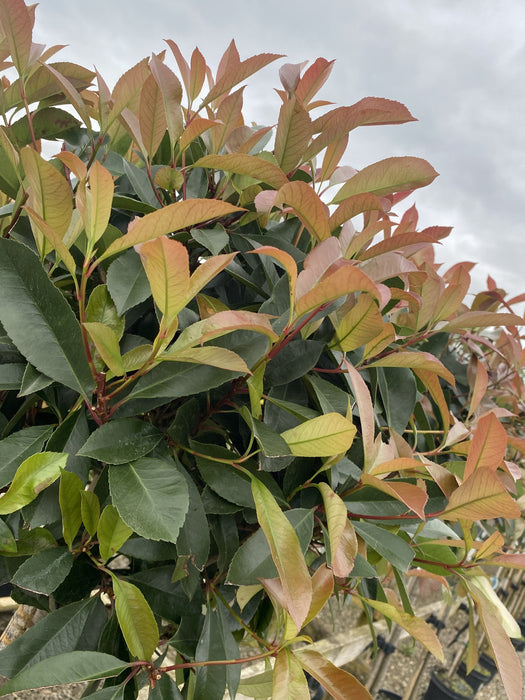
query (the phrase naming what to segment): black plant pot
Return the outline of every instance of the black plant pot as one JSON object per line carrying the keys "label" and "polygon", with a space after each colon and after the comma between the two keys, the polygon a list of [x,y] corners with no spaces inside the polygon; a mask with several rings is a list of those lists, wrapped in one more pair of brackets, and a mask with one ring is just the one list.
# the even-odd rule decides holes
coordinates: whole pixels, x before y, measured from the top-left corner
{"label": "black plant pot", "polygon": [[402,696],[392,691],[387,690],[383,689],[380,689],[375,699],[376,700],[402,700]]}
{"label": "black plant pot", "polygon": [[436,672],[432,672],[428,688],[422,700],[471,700],[474,696],[474,691],[470,685],[456,675],[451,678],[447,678],[445,669],[444,673]]}
{"label": "black plant pot", "polygon": [[479,657],[479,664],[485,668],[490,671],[491,675],[490,678],[492,679],[497,672],[497,666],[493,658],[486,653],[484,651]]}
{"label": "black plant pot", "polygon": [[461,662],[458,671],[458,676],[466,681],[471,687],[476,692],[482,684],[488,683],[491,679],[493,677],[488,669],[485,669],[485,667],[479,666],[475,668],[467,675],[466,663]]}

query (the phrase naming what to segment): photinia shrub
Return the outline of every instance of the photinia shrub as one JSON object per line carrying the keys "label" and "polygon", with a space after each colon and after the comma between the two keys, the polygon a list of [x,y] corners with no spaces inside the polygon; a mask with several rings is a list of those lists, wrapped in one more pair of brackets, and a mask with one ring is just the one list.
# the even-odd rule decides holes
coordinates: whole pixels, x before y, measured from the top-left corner
{"label": "photinia shrub", "polygon": [[[441,226],[419,230],[415,206],[397,218],[393,208],[415,189],[430,184],[438,173],[418,157],[391,157],[357,171],[340,165],[353,128],[410,122],[413,115],[399,102],[369,96],[346,108],[316,98],[334,63],[319,57],[310,67],[286,64],[280,68],[282,104],[274,127],[249,126],[243,115],[244,81],[281,56],[263,53],[242,61],[232,41],[214,73],[196,48],[188,63],[175,43],[126,71],[111,91],[99,73],[53,58],[59,48],[33,44],[34,8],[19,0],[0,0],[1,66],[16,70],[16,79],[2,78],[0,145],[0,575],[19,604],[48,613],[0,652],[0,673],[10,679],[0,693],[91,679],[86,698],[133,698],[148,684],[150,698],[222,699],[225,693],[275,698],[309,698],[305,671],[317,679],[336,700],[371,697],[356,679],[321,656],[301,632],[329,600],[359,602],[371,623],[375,613],[399,624],[441,660],[443,653],[433,629],[415,614],[405,585],[408,577],[429,577],[459,589],[480,619],[510,699],[521,698],[521,666],[508,636],[521,636],[517,624],[492,591],[489,575],[499,567],[525,568],[525,556],[513,550],[515,520],[520,518],[524,355],[518,329],[524,319],[512,309],[523,297],[509,298],[493,281],[467,305],[471,263],[459,263],[443,273],[433,250],[451,231]],[[265,661],[266,671],[247,682],[240,679],[247,657]],[[477,662],[477,640],[470,639],[468,668]],[[54,157],[42,156],[42,140],[54,143]]]}

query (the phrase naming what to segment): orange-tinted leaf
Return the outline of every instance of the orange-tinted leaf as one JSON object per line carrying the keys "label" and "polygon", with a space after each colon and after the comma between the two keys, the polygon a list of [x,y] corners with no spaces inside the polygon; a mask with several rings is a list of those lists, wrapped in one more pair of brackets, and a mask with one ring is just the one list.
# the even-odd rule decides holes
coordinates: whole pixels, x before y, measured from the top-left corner
{"label": "orange-tinted leaf", "polygon": [[250,371],[245,362],[241,357],[234,352],[225,348],[209,346],[203,347],[195,347],[167,353],[158,358],[173,361],[184,362],[208,365],[239,372],[250,374]]}
{"label": "orange-tinted leaf", "polygon": [[339,191],[334,198],[333,203],[338,203],[350,196],[362,193],[370,193],[380,196],[400,192],[409,191],[430,184],[438,174],[428,162],[420,158],[412,157],[391,157],[368,166],[364,168],[351,178]]}
{"label": "orange-tinted leaf", "polygon": [[75,154],[69,151],[62,151],[54,157],[58,159],[76,176],[79,181],[87,179],[88,173],[87,168],[83,161]]}
{"label": "orange-tinted leaf", "polygon": [[283,648],[276,656],[274,668],[272,696],[273,700],[309,700],[310,694],[306,678],[303,671],[300,663],[296,658],[293,652],[287,648]]}
{"label": "orange-tinted leaf", "polygon": [[239,61],[234,42],[232,42],[233,48],[229,55],[235,55],[236,60],[227,60],[224,64],[221,60],[221,64],[225,67],[220,76],[218,70],[217,81],[204,100],[201,106],[207,105],[211,102],[227,92],[236,85],[244,80],[270,63],[282,57],[282,55],[265,53],[253,56],[243,61]]}
{"label": "orange-tinted leaf", "polygon": [[152,159],[158,148],[166,131],[167,125],[163,99],[162,95],[154,75],[150,75],[145,81],[140,94],[139,112],[138,115],[139,120],[141,137],[144,144],[147,155]]}
{"label": "orange-tinted leaf", "polygon": [[92,133],[91,119],[86,105],[72,82],[51,64],[45,63],[44,62],[43,67],[52,74],[52,75],[59,84],[69,100],[71,104],[76,110],[87,128],[88,132]]}
{"label": "orange-tinted leaf", "polygon": [[312,457],[328,457],[346,452],[352,444],[356,431],[355,426],[346,418],[338,413],[328,413],[308,420],[291,429],[285,431],[280,434],[288,445],[292,453],[297,456]]}
{"label": "orange-tinted leaf", "polygon": [[387,323],[383,325],[383,329],[379,335],[365,345],[363,352],[362,360],[377,356],[391,344],[395,341],[396,336],[393,324]]}
{"label": "orange-tinted leaf", "polygon": [[84,322],[84,326],[88,332],[98,352],[107,366],[115,376],[121,376],[125,374],[125,370],[123,364],[119,346],[119,340],[114,330],[100,322]]}
{"label": "orange-tinted leaf", "polygon": [[405,471],[420,471],[424,464],[418,459],[407,457],[401,457],[376,464],[370,472],[371,475],[377,476],[383,474],[388,474],[392,472]]}
{"label": "orange-tinted leaf", "polygon": [[454,492],[450,497],[449,502],[443,513],[444,518],[455,521],[461,519],[473,521],[495,518],[499,517],[511,519],[520,518],[521,512],[519,505],[507,492],[494,472],[486,468],[479,468],[470,475]]}
{"label": "orange-tinted leaf", "polygon": [[108,225],[112,204],[114,187],[113,178],[110,172],[97,161],[95,161],[90,170],[89,175],[90,200],[86,212],[86,231],[89,241],[94,243],[100,239],[104,233]]}
{"label": "orange-tinted leaf", "polygon": [[179,350],[197,345],[237,330],[250,330],[264,334],[273,342],[278,338],[270,323],[271,316],[265,314],[239,310],[227,310],[215,314],[184,329],[170,350],[174,352]]}
{"label": "orange-tinted leaf", "polygon": [[502,682],[509,700],[521,700],[523,688],[522,668],[520,660],[510,640],[497,617],[486,610],[478,608],[479,615],[495,659]]}
{"label": "orange-tinted leaf", "polygon": [[296,313],[298,317],[333,300],[338,299],[354,292],[367,292],[381,303],[384,301],[379,288],[365,273],[348,261],[341,261],[324,275],[319,283],[303,295],[299,297],[296,303]]}
{"label": "orange-tinted leaf", "polygon": [[74,279],[76,279],[76,264],[74,259],[60,236],[33,210],[29,207],[24,207],[32,222],[39,232],[47,241],[50,246],[50,249],[55,250],[58,255],[63,261]]}
{"label": "orange-tinted leaf", "polygon": [[421,519],[425,520],[425,506],[428,500],[428,496],[426,492],[418,486],[406,482],[382,480],[369,474],[362,474],[361,480],[363,484],[370,486],[390,495],[405,504],[408,508],[416,513]]}
{"label": "orange-tinted leaf", "polygon": [[324,58],[320,57],[308,68],[300,79],[296,87],[295,92],[296,97],[306,106],[308,105],[327,80],[332,70],[335,60],[328,61]]}
{"label": "orange-tinted leaf", "polygon": [[170,39],[166,40],[166,42],[169,46],[176,60],[184,85],[187,95],[190,96],[191,92],[191,73],[190,68],[187,62],[184,58],[177,44]]}
{"label": "orange-tinted leaf", "polygon": [[295,651],[294,653],[304,669],[317,680],[330,695],[336,700],[372,700],[372,697],[364,686],[352,675],[344,670],[340,669],[329,661],[318,652],[310,648],[304,648]]}
{"label": "orange-tinted leaf", "polygon": [[447,287],[441,295],[433,319],[433,323],[445,319],[458,310],[470,286],[471,278],[466,266],[459,265],[452,276]]}
{"label": "orange-tinted leaf", "polygon": [[150,70],[148,66],[148,59],[144,58],[121,76],[114,87],[112,94],[113,105],[110,113],[108,117],[108,128],[119,116],[126,107],[136,114],[138,110],[140,95],[144,83],[150,74]]}
{"label": "orange-tinted leaf", "polygon": [[331,569],[330,570],[324,562],[317,568],[312,577],[312,584],[313,594],[310,609],[307,617],[305,621],[305,625],[315,618],[322,609],[333,593],[334,585],[334,575]]}
{"label": "orange-tinted leaf", "polygon": [[301,628],[308,614],[312,599],[312,584],[296,532],[279,507],[271,493],[257,478],[253,477],[251,483],[258,521],[268,541],[272,557],[278,571],[286,603],[286,608],[297,628]]}
{"label": "orange-tinted leaf", "polygon": [[238,126],[243,124],[242,110],[243,104],[243,96],[244,86],[233,93],[224,97],[219,106],[216,113],[216,118],[219,124],[212,129],[211,134],[214,152],[219,154],[229,136]]}
{"label": "orange-tinted leaf", "polygon": [[195,48],[192,54],[190,64],[190,78],[188,88],[188,94],[191,102],[192,101],[197,98],[203,86],[206,75],[206,63],[204,58],[198,48]]}
{"label": "orange-tinted leaf", "polygon": [[470,446],[464,472],[464,479],[467,479],[476,469],[483,468],[487,468],[494,472],[500,466],[504,458],[507,446],[507,435],[505,430],[493,412],[482,417],[479,421]]}
{"label": "orange-tinted leaf", "polygon": [[426,352],[416,351],[412,352],[408,351],[399,351],[386,356],[367,365],[369,367],[406,367],[419,370],[426,370],[433,373],[449,382],[453,386],[455,386],[455,379],[451,372],[433,355]]}
{"label": "orange-tinted leaf", "polygon": [[305,149],[312,135],[312,126],[310,116],[299,100],[293,97],[283,104],[280,111],[275,140],[275,156],[283,172],[288,173],[302,163]]}
{"label": "orange-tinted leaf", "polygon": [[153,54],[150,64],[150,68],[160,91],[164,107],[164,112],[172,150],[176,141],[183,131],[183,120],[181,107],[182,95],[182,87],[179,80],[170,68]]}
{"label": "orange-tinted leaf", "polygon": [[11,57],[19,75],[24,75],[29,65],[32,43],[32,31],[33,25],[28,8],[23,0],[3,0],[0,3],[0,23],[8,45]]}
{"label": "orange-tinted leaf", "polygon": [[189,271],[189,259],[186,247],[178,241],[162,236],[140,246],[139,252],[151,289],[154,300],[168,324],[173,320],[185,305],[188,293],[190,276]]}
{"label": "orange-tinted leaf", "polygon": [[[326,483],[321,483],[317,485],[321,492],[326,516],[330,545],[331,560],[329,564],[333,571],[334,576],[346,578],[352,569],[357,549],[357,539],[352,526],[348,519],[348,512],[345,503]],[[348,524],[350,527],[348,533],[351,539],[350,548],[348,548],[348,538],[344,536]]]}
{"label": "orange-tinted leaf", "polygon": [[[73,206],[71,188],[66,180],[58,170],[45,160],[32,148],[28,146],[21,150],[22,162],[29,186],[29,195],[28,204],[55,232],[61,239],[68,229],[72,214]],[[35,237],[41,254],[47,252],[41,234],[34,230]]]}
{"label": "orange-tinted leaf", "polygon": [[[359,254],[359,260],[367,260],[387,252],[408,249],[412,247],[417,248],[419,245],[429,243],[436,243],[436,238],[429,234],[425,234],[421,232],[406,232],[387,238]],[[410,254],[411,250],[405,250],[405,254]]]}
{"label": "orange-tinted leaf", "polygon": [[268,255],[278,261],[286,271],[288,276],[289,282],[290,306],[290,313],[292,313],[294,307],[297,282],[298,275],[297,270],[297,266],[292,256],[288,253],[272,246],[262,246],[250,252],[256,254]]}
{"label": "orange-tinted leaf", "polygon": [[450,424],[453,422],[449,407],[444,395],[437,373],[426,369],[414,369],[414,373],[423,383],[427,388],[432,398],[438,407],[441,416],[444,433],[443,438],[444,442],[446,441]]}
{"label": "orange-tinted leaf", "polygon": [[321,135],[314,140],[305,155],[305,160],[309,160],[318,153],[331,142],[342,137],[352,130],[359,126],[370,125],[381,125],[403,123],[415,120],[406,107],[398,102],[382,98],[366,97],[350,107],[339,107],[318,118],[314,123],[314,132]]}
{"label": "orange-tinted leaf", "polygon": [[370,393],[366,384],[356,368],[344,358],[343,362],[346,369],[346,374],[358,407],[364,456],[364,471],[368,471],[373,464],[374,460],[374,447],[375,421],[374,410]]}
{"label": "orange-tinted leaf", "polygon": [[477,550],[475,556],[476,559],[487,558],[492,556],[495,552],[499,552],[504,545],[505,542],[503,537],[500,532],[493,532],[481,545]]}
{"label": "orange-tinted leaf", "polygon": [[337,327],[335,337],[331,344],[332,346],[345,352],[349,352],[361,347],[376,337],[382,332],[384,325],[381,313],[379,312],[376,301],[372,297],[367,294],[360,294],[356,304],[343,318]]}
{"label": "orange-tinted leaf", "polygon": [[354,217],[364,212],[376,210],[381,212],[385,209],[381,201],[376,195],[365,192],[349,196],[342,201],[330,217],[329,224],[331,231],[333,231],[345,222]]}
{"label": "orange-tinted leaf", "polygon": [[199,223],[235,213],[244,210],[219,200],[196,198],[177,202],[145,216],[135,221],[133,228],[125,235],[113,242],[98,260],[100,261],[134,246],[154,239],[172,232],[191,227]]}
{"label": "orange-tinted leaf", "polygon": [[475,372],[475,377],[474,386],[472,390],[471,399],[469,407],[469,418],[478,408],[482,400],[486,393],[488,385],[488,374],[486,369],[482,362],[476,357],[474,362]]}
{"label": "orange-tinted leaf", "polygon": [[212,120],[196,116],[187,126],[182,133],[180,138],[179,145],[181,152],[185,150],[196,138],[211,128],[219,123],[217,120]]}
{"label": "orange-tinted leaf", "polygon": [[330,232],[328,222],[328,209],[314,190],[307,183],[300,181],[295,181],[286,184],[280,187],[277,197],[276,204],[286,204],[293,208],[294,211],[307,230],[318,241],[322,241],[330,236]]}
{"label": "orange-tinted leaf", "polygon": [[508,568],[525,569],[525,554],[503,554],[496,557],[493,557],[489,563],[498,566],[502,566]]}
{"label": "orange-tinted leaf", "polygon": [[209,258],[204,262],[198,266],[191,276],[189,286],[189,296],[187,302],[192,298],[223,270],[228,266],[237,253],[228,253],[226,254],[216,255]]}
{"label": "orange-tinted leaf", "polygon": [[131,137],[145,159],[148,159],[148,151],[142,139],[142,135],[139,120],[135,114],[128,108],[124,107],[118,116],[119,122],[125,129]]}
{"label": "orange-tinted leaf", "polygon": [[[316,175],[316,181],[325,181],[330,179],[337,167],[346,150],[348,142],[348,136],[347,136],[335,141],[326,148],[321,168],[321,172]],[[330,226],[332,231],[334,227],[331,224],[331,217],[330,219]]]}
{"label": "orange-tinted leaf", "polygon": [[430,626],[424,620],[399,609],[393,605],[378,600],[364,599],[366,603],[379,612],[399,625],[409,633],[412,637],[418,641],[432,654],[440,661],[444,663],[444,657],[441,645],[437,636]]}
{"label": "orange-tinted leaf", "polygon": [[471,311],[462,314],[456,318],[449,321],[439,329],[445,332],[464,329],[477,328],[482,328],[492,326],[520,326],[525,325],[525,321],[522,317],[509,313],[488,312],[478,311]]}
{"label": "orange-tinted leaf", "polygon": [[288,181],[282,169],[270,162],[256,156],[236,153],[238,154],[214,155],[204,156],[195,163],[194,167],[212,168],[225,171],[249,176],[259,181],[264,182],[274,188],[278,188]]}

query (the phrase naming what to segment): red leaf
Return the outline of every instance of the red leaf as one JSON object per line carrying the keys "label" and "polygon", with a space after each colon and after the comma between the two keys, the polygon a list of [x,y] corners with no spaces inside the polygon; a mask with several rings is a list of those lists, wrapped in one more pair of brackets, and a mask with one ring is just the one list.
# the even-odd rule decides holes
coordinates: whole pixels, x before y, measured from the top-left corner
{"label": "red leaf", "polygon": [[322,87],[328,78],[332,70],[335,60],[328,61],[324,58],[320,57],[309,67],[300,80],[296,88],[295,93],[296,97],[307,107],[312,99]]}
{"label": "red leaf", "polygon": [[448,504],[442,514],[445,519],[456,521],[461,519],[473,521],[489,519],[500,517],[510,519],[520,519],[521,510],[518,504],[507,492],[494,472],[486,468],[479,468],[470,475],[454,492],[451,496]]}
{"label": "red leaf", "polygon": [[279,116],[275,139],[275,156],[283,172],[288,173],[301,164],[304,160],[303,156],[307,145],[312,135],[312,123],[309,115],[303,105],[293,96],[282,105]]}
{"label": "red leaf", "polygon": [[483,468],[487,468],[495,472],[501,464],[504,458],[507,446],[507,433],[497,418],[492,412],[482,417],[479,421],[471,443],[464,471],[464,479],[467,479],[476,469]]}
{"label": "red leaf", "polygon": [[329,213],[327,207],[313,188],[306,183],[301,181],[288,182],[280,188],[276,200],[276,205],[285,203],[291,207],[310,234],[318,241],[322,241],[330,237],[330,231],[328,223]]}

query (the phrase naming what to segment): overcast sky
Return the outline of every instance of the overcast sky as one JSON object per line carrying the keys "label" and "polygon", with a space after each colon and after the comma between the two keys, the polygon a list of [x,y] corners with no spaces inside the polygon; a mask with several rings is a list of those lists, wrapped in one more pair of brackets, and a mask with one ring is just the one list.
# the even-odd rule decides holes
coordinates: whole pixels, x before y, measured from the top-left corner
{"label": "overcast sky", "polygon": [[[70,44],[57,56],[57,60],[71,60],[91,68],[95,64],[111,88],[121,74],[139,60],[166,47],[162,39],[174,39],[189,62],[193,48],[197,45],[213,69],[233,37],[243,59],[261,52],[286,54],[286,58],[272,64],[251,80],[245,95],[246,120],[268,125],[277,121],[279,100],[271,88],[279,87],[278,68],[285,62],[297,63],[322,56],[337,63],[320,96],[339,105],[349,105],[368,95],[401,100],[419,121],[404,125],[360,128],[352,133],[344,164],[359,168],[393,155],[411,155],[426,158],[441,175],[429,187],[417,191],[408,202],[416,201],[422,226],[449,225],[455,228],[437,255],[448,265],[464,259],[479,263],[472,277],[478,290],[490,273],[509,293],[525,293],[525,227],[523,214],[525,192],[525,0],[295,0],[261,0],[247,3],[240,0],[128,0],[124,3],[107,0],[43,0],[37,9],[35,40],[47,44]],[[173,60],[167,62],[178,72]]]}

